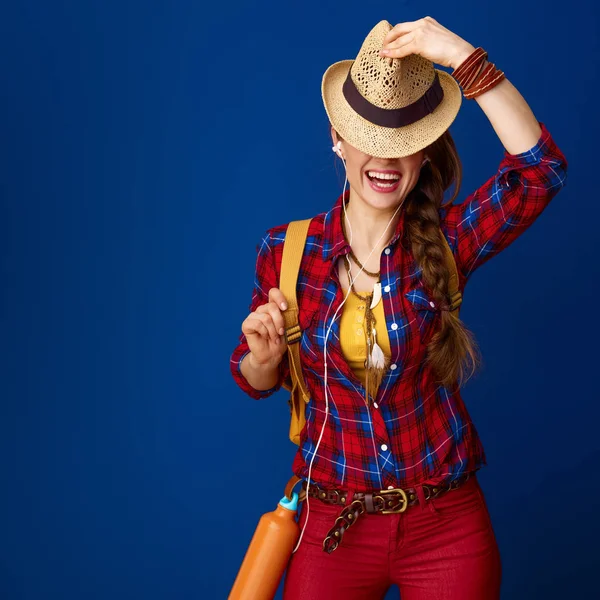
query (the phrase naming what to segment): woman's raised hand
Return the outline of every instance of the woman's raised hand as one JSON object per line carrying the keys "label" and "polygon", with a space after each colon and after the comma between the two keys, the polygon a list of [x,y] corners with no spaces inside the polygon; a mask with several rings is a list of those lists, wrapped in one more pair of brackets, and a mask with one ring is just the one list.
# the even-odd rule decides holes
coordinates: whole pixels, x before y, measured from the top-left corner
{"label": "woman's raised hand", "polygon": [[417,54],[435,63],[456,69],[475,49],[472,45],[439,23],[429,15],[419,20],[399,23],[390,30],[384,39],[383,46],[380,52],[383,56],[391,58],[401,58],[411,54]]}
{"label": "woman's raised hand", "polygon": [[284,336],[285,326],[282,310],[287,309],[287,303],[284,294],[277,288],[271,288],[268,295],[269,299],[268,303],[258,306],[256,310],[250,313],[243,322],[241,328],[246,338],[251,353],[249,359],[254,367],[263,366],[276,367],[281,361],[287,349]]}

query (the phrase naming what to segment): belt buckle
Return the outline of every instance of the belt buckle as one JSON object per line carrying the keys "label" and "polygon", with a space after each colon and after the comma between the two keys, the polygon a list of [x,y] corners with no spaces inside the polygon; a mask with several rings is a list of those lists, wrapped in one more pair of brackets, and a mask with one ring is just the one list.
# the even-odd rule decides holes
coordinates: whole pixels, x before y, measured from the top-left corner
{"label": "belt buckle", "polygon": [[[383,496],[387,494],[399,493],[401,495],[403,502],[401,508],[382,510],[380,514],[391,514],[402,513],[407,509],[408,505],[408,498],[406,492],[401,488],[392,488],[394,489],[381,490],[378,495]],[[385,498],[384,500],[384,506],[385,504]]]}

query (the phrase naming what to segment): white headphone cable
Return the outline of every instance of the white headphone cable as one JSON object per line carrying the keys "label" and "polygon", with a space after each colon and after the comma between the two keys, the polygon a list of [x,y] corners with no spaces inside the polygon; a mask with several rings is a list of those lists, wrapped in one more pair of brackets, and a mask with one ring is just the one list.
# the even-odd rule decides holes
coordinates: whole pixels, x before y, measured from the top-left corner
{"label": "white headphone cable", "polygon": [[[325,336],[324,343],[324,380],[325,414],[322,429],[311,459],[307,476],[307,484],[305,501],[307,510],[305,522],[302,528],[297,544],[292,553],[295,553],[301,542],[306,524],[308,523],[309,509],[309,499],[308,492],[310,484],[310,477],[313,462],[323,435],[329,412],[329,403],[327,391],[327,340],[332,327],[337,317],[339,311],[345,303],[351,292],[353,283],[363,270],[363,266],[351,281],[348,290],[344,299],[334,314]],[[344,210],[344,216],[350,227],[350,242],[352,239],[352,229],[346,211],[345,193],[347,181],[347,170],[345,161],[340,150],[341,142],[338,142],[336,146],[333,146],[332,150],[337,153],[340,157],[344,165],[346,175],[342,197],[342,202]],[[375,244],[368,257],[363,263],[366,264],[384,236],[402,203],[400,203],[397,208],[380,237]],[[327,314],[324,321],[327,322]]]}

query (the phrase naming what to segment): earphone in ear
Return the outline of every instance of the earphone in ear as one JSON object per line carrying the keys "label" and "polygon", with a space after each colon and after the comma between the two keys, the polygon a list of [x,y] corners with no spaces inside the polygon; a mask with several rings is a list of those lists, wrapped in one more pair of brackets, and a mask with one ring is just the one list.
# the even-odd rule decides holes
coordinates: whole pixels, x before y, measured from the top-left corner
{"label": "earphone in ear", "polygon": [[422,165],[420,166],[424,166],[427,162],[430,162],[430,160],[427,156],[422,162]]}
{"label": "earphone in ear", "polygon": [[339,141],[333,146],[332,147],[332,151],[336,153],[340,158],[344,158],[343,157],[341,153],[341,141]]}

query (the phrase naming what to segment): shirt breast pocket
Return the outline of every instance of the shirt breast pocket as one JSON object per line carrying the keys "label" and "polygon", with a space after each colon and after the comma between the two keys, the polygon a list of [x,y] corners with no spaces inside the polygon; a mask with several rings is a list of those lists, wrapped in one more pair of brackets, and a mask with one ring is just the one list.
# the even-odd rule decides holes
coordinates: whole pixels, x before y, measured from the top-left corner
{"label": "shirt breast pocket", "polygon": [[422,343],[427,343],[432,335],[437,323],[437,318],[440,311],[437,304],[423,286],[422,282],[418,281],[404,294],[412,311],[421,339]]}

